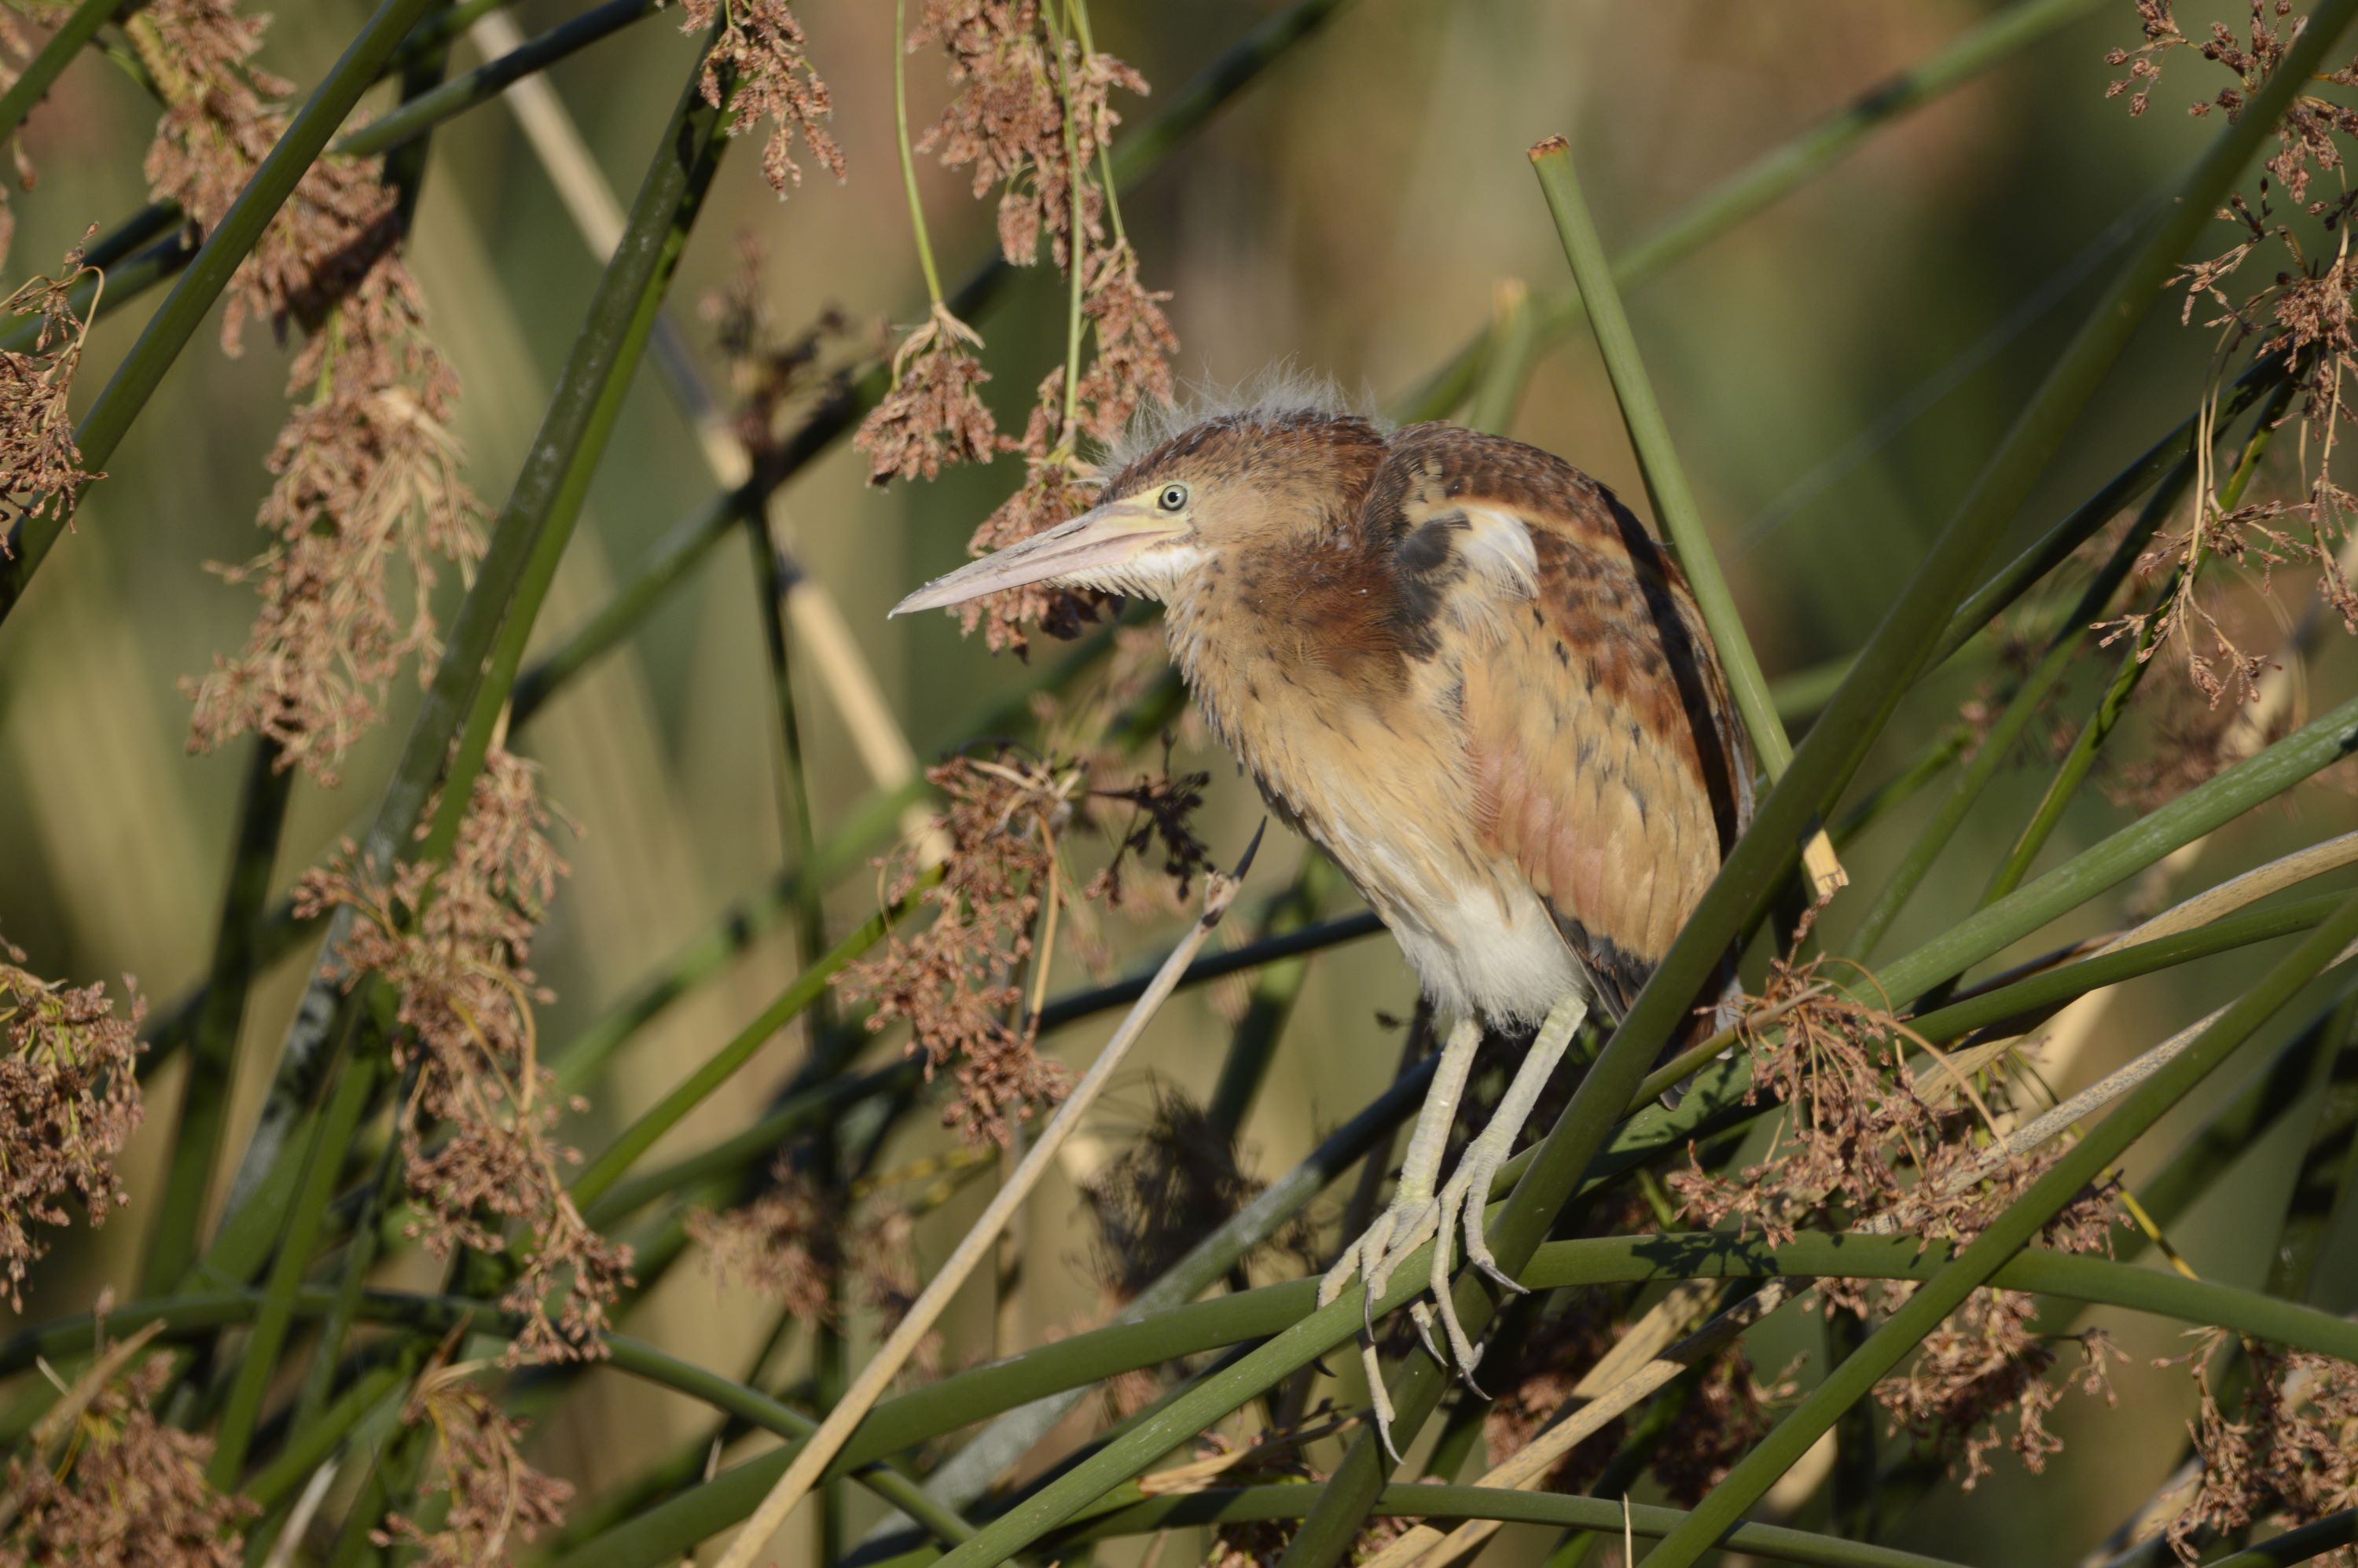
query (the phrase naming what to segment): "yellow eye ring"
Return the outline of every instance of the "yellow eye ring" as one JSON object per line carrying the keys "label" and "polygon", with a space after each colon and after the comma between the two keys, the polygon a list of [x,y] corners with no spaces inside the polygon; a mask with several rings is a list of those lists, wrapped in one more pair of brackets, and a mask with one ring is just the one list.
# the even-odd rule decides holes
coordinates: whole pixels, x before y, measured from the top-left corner
{"label": "yellow eye ring", "polygon": [[1157,496],[1157,504],[1161,510],[1170,513],[1175,513],[1184,508],[1189,497],[1189,492],[1185,484],[1173,483],[1163,487]]}

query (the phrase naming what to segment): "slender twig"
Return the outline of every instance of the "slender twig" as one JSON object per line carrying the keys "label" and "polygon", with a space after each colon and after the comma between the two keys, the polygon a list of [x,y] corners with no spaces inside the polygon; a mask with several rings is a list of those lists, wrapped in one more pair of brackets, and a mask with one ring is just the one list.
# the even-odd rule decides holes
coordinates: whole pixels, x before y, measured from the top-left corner
{"label": "slender twig", "polygon": [[1261,834],[1258,829],[1232,874],[1208,879],[1202,914],[1131,1011],[1044,1128],[1034,1145],[845,1394],[797,1454],[722,1558],[720,1568],[749,1568],[923,1341],[957,1291],[989,1255],[998,1234],[1046,1172],[1060,1149],[1172,991],[1182,971],[1226,912],[1258,849]]}
{"label": "slender twig", "polygon": [[893,29],[892,34],[893,97],[897,151],[915,248],[932,307],[938,309],[944,306],[944,297],[918,186],[913,146],[908,129],[906,90],[906,0],[895,0]]}

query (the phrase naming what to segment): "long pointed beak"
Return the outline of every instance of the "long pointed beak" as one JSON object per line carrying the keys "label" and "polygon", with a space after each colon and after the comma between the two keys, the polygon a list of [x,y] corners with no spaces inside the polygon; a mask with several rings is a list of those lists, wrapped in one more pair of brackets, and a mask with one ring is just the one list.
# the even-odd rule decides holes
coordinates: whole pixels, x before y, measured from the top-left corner
{"label": "long pointed beak", "polygon": [[1112,576],[1154,546],[1184,535],[1190,527],[1185,521],[1162,515],[1139,501],[1110,502],[1054,528],[1001,549],[937,579],[903,599],[890,613],[893,615],[955,605],[986,594],[1054,579]]}

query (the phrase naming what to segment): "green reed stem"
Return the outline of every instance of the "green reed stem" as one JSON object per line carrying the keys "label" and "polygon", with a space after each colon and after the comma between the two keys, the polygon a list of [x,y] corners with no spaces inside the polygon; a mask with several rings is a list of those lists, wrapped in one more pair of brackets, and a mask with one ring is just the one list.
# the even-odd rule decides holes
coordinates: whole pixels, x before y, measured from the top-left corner
{"label": "green reed stem", "polygon": [[2339,1548],[2358,1544],[2358,1509],[2346,1509],[2307,1525],[2291,1530],[2257,1545],[2213,1560],[2206,1568],[2274,1568],[2311,1561]]}
{"label": "green reed stem", "polygon": [[[961,1371],[880,1402],[829,1474],[843,1472],[1037,1399],[1158,1363],[1258,1339],[1293,1326],[1315,1294],[1316,1280],[1296,1280],[1173,1305]],[[1660,1283],[1686,1280],[1838,1279],[1928,1281],[1964,1255],[1950,1243],[1859,1232],[1804,1232],[1784,1242],[1725,1232],[1695,1231],[1595,1237],[1544,1244],[1518,1277],[1533,1291]],[[2267,1294],[2102,1257],[2029,1247],[2012,1254],[1988,1282],[1995,1286],[2225,1328],[2299,1350],[2358,1362],[2358,1321]],[[168,1342],[193,1341],[257,1319],[268,1301],[263,1292],[238,1289],[118,1303],[104,1320],[110,1336],[161,1323]],[[503,1336],[521,1331],[523,1320],[466,1298],[372,1290],[363,1295],[359,1318],[437,1340],[457,1327]],[[13,1373],[92,1349],[100,1326],[86,1312],[37,1325],[0,1340],[0,1372]],[[333,1292],[307,1286],[295,1294],[293,1316],[308,1320],[331,1309]],[[660,1363],[626,1335],[607,1336],[622,1369]],[[1404,1280],[1385,1299],[1413,1290]]]}
{"label": "green reed stem", "polygon": [[2249,1152],[2266,1146],[2303,1099],[2314,1054],[2324,1046],[2324,1031],[2333,1016],[2330,1008],[2283,1045],[2253,1076],[2249,1083],[2169,1155],[2136,1190],[2137,1200],[2162,1230],[2169,1230],[2219,1178]]}
{"label": "green reed stem", "polygon": [[[1589,1530],[1617,1543],[1626,1530],[1639,1540],[1660,1539],[1687,1517],[1681,1509],[1628,1502],[1617,1497],[1589,1497],[1481,1487],[1425,1483],[1386,1486],[1371,1511],[1378,1516],[1444,1521],[1487,1519],[1513,1523],[1554,1525]],[[1316,1488],[1292,1482],[1208,1489],[1136,1502],[1090,1518],[1078,1528],[1056,1537],[1060,1548],[1182,1528],[1292,1519],[1303,1517]],[[1729,1537],[1728,1547],[1764,1560],[1828,1568],[1960,1568],[1953,1561],[1780,1526],[1747,1523]]]}
{"label": "green reed stem", "polygon": [[[2205,421],[2201,416],[2190,416],[1989,579],[1956,610],[1934,652],[1931,663],[1946,660],[2039,580],[2194,450],[2195,440]],[[2214,427],[2223,429],[2285,383],[2291,367],[2281,354],[2263,358],[2241,375],[2210,417]]]}
{"label": "green reed stem", "polygon": [[2293,1301],[2309,1300],[2317,1284],[2317,1266],[2346,1181],[2358,1167],[2352,1158],[2358,1129],[2358,1000],[2344,999],[2320,1032],[2302,1094],[2303,1102],[2317,1108],[2290,1190],[2286,1194],[2263,1289],[2272,1296]]}
{"label": "green reed stem", "polygon": [[2194,481],[2197,464],[2190,453],[2151,492],[2133,527],[2124,535],[2052,637],[2037,665],[2014,687],[2004,707],[1876,897],[1844,947],[1863,962],[1871,960],[1877,946],[2000,769],[2011,762],[2016,745],[2061,682],[2093,633],[2092,627],[2135,567],[2147,544]]}
{"label": "green reed stem", "polygon": [[2207,957],[2311,929],[2323,921],[2340,903],[2340,895],[2329,892],[2227,916],[2200,927],[2063,966],[1919,1015],[1909,1022],[1909,1030],[1936,1043],[1952,1039],[1983,1028],[2020,1026],[2090,991]]}
{"label": "green reed stem", "polygon": [[660,8],[657,0],[609,0],[519,45],[515,49],[454,76],[437,88],[419,94],[337,141],[334,152],[363,158],[386,153],[460,114],[496,98],[516,81],[544,70],[562,59],[654,14]]}
{"label": "green reed stem", "polygon": [[1655,517],[1688,581],[1756,753],[1771,781],[1783,775],[1792,750],[1689,485],[1618,295],[1602,242],[1582,194],[1568,142],[1556,135],[1531,148],[1531,161],[1552,215],[1642,473]]}
{"label": "green reed stem", "polygon": [[[1274,1358],[1281,1341],[1307,1338],[1317,1281],[1303,1279],[1163,1309],[1144,1321],[1109,1325],[957,1374],[879,1404],[829,1473],[899,1452],[975,1421],[1143,1367],[1277,1335],[1221,1376]],[[1544,1245],[1519,1277],[1534,1290],[1647,1284],[1685,1279],[1835,1278],[1920,1281],[1936,1277],[1957,1255],[1947,1243],[1922,1248],[1916,1237],[1804,1233],[1783,1244],[1714,1232],[1592,1238]],[[2329,1313],[2237,1289],[2093,1256],[2027,1249],[2007,1260],[1989,1281],[1997,1287],[2123,1308],[2190,1324],[2223,1326],[2276,1343],[2339,1357],[2358,1356],[2358,1325]],[[638,1517],[563,1559],[564,1568],[654,1568],[745,1517],[792,1458],[791,1448],[742,1464]],[[1203,1426],[1188,1424],[1212,1403],[1206,1380],[1184,1391],[1123,1440],[1163,1451],[1193,1442]],[[1327,1348],[1346,1341],[1357,1326],[1357,1313],[1328,1310]],[[1404,1303],[1417,1287],[1404,1279],[1389,1291],[1383,1306]],[[1011,1512],[987,1526],[974,1551],[989,1550]]]}
{"label": "green reed stem", "polygon": [[[409,28],[435,0],[384,0],[263,161],[89,409],[74,434],[82,467],[90,472],[103,469],[237,268]],[[13,611],[68,523],[79,496],[55,493],[17,523],[0,558],[0,623]]]}
{"label": "green reed stem", "polygon": [[0,146],[8,142],[18,131],[31,110],[45,95],[73,58],[88,44],[120,5],[121,0],[81,0],[4,92],[0,92]]}
{"label": "green reed stem", "polygon": [[292,772],[281,766],[276,744],[257,736],[252,743],[211,964],[189,1036],[190,1061],[169,1138],[170,1157],[140,1274],[142,1294],[153,1294],[178,1281],[195,1260],[209,1195],[225,1133],[240,1031],[251,986],[260,966],[259,934],[290,795]]}
{"label": "green reed stem", "polygon": [[[2095,8],[2095,0],[2024,0],[1965,32],[1942,51],[1868,89],[1846,106],[1752,162],[1683,208],[1614,263],[1613,280],[1624,290],[1650,278],[1811,180],[1884,125],[1942,97]],[[1465,403],[1481,372],[1488,340],[1477,334],[1407,399],[1410,419],[1440,418]],[[1541,339],[1548,342],[1576,330],[1583,319],[1580,295],[1574,291],[1545,297],[1538,307]]]}
{"label": "green reed stem", "polygon": [[1957,974],[2137,871],[2320,771],[2358,744],[2358,698],[2353,698],[2262,752],[2118,830],[2074,858],[1979,911],[1904,957],[1878,968],[1878,978],[1893,997],[1912,997]]}
{"label": "green reed stem", "polygon": [[[1755,1447],[1645,1561],[1657,1568],[1686,1568],[1712,1548],[1843,1412],[1905,1357],[1975,1289],[1986,1283],[2156,1121],[2234,1053],[2257,1028],[2328,967],[2358,932],[2358,894],[2354,894],[2213,1023],[2121,1100],[1964,1248],[1933,1274]],[[2323,32],[2338,32],[2344,15],[2312,24]]]}
{"label": "green reed stem", "polygon": [[209,1483],[222,1493],[234,1491],[264,1399],[279,1370],[278,1361],[310,1260],[310,1245],[341,1175],[342,1161],[375,1088],[379,1065],[371,1059],[340,1063],[327,1105],[314,1124],[313,1137],[304,1157],[300,1184],[251,1335],[239,1357],[227,1404],[214,1430],[214,1448],[206,1471]]}
{"label": "green reed stem", "polygon": [[905,896],[862,925],[791,982],[773,1002],[660,1101],[631,1123],[569,1185],[577,1206],[590,1206],[665,1134],[741,1070],[780,1029],[823,997],[833,976],[865,954],[906,913],[918,894],[941,881],[938,867],[921,875]]}
{"label": "green reed stem", "polygon": [[[2153,622],[2148,622],[2134,640],[2109,686],[2055,773],[2031,816],[1989,881],[1981,901],[1985,904],[2017,888],[2060,823],[2062,815],[2094,766],[2098,752],[2116,726],[2151,660]],[[2274,390],[2246,441],[2237,465],[2217,496],[2217,508],[2223,513],[2238,505],[2296,389],[2288,381]],[[2093,633],[2086,625],[2074,629],[2082,642]],[[2197,497],[2198,507],[2210,507],[2211,497]],[[2177,587],[2179,577],[2173,576],[2164,598]]]}

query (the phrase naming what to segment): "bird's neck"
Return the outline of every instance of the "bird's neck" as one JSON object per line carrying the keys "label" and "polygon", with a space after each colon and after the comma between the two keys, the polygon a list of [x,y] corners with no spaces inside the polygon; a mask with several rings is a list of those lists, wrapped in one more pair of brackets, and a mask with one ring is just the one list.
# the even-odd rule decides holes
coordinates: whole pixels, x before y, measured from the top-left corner
{"label": "bird's neck", "polygon": [[1336,527],[1303,530],[1225,549],[1191,575],[1166,600],[1165,627],[1172,655],[1218,737],[1257,773],[1282,748],[1270,745],[1274,729],[1314,720],[1341,708],[1380,705],[1403,690],[1407,676],[1397,631],[1397,592],[1354,530]]}

